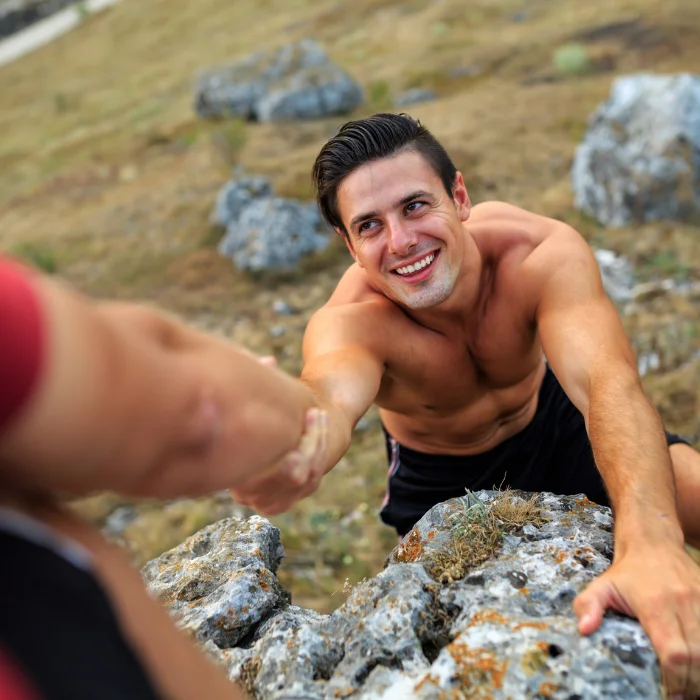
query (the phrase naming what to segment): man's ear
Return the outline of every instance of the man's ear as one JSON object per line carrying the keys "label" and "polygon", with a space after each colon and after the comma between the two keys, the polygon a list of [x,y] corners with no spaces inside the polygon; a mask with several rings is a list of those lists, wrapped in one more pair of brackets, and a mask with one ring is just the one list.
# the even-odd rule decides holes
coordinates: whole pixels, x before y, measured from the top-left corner
{"label": "man's ear", "polygon": [[455,176],[452,194],[459,217],[462,222],[468,221],[471,210],[471,203],[461,172],[458,171]]}
{"label": "man's ear", "polygon": [[343,239],[351,255],[356,262],[362,267],[361,263],[359,263],[358,259],[348,235],[343,231],[340,228],[336,227],[336,231]]}

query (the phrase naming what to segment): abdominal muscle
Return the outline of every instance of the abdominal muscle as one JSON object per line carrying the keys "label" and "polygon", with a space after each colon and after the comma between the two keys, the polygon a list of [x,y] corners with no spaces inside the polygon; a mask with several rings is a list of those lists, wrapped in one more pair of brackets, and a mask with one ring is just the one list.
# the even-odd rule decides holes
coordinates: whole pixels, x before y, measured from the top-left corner
{"label": "abdominal muscle", "polygon": [[481,396],[473,402],[468,395],[464,406],[443,413],[438,405],[430,411],[419,405],[409,412],[404,405],[400,411],[393,409],[391,400],[383,401],[380,407],[380,415],[384,426],[391,436],[404,446],[417,451],[430,454],[473,455],[487,452],[524,429],[532,420],[537,410],[539,389],[547,366],[542,360],[533,371],[515,385],[504,388],[480,390]]}

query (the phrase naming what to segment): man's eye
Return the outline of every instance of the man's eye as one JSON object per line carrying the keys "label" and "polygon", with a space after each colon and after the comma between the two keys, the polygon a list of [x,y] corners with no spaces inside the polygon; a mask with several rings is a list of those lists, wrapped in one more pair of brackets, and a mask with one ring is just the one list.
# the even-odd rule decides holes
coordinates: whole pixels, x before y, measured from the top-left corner
{"label": "man's eye", "polygon": [[364,233],[369,231],[373,229],[377,222],[373,221],[366,221],[360,225],[359,230],[360,233]]}
{"label": "man's eye", "polygon": [[410,213],[416,211],[425,204],[425,202],[419,201],[409,203],[406,207],[406,211]]}

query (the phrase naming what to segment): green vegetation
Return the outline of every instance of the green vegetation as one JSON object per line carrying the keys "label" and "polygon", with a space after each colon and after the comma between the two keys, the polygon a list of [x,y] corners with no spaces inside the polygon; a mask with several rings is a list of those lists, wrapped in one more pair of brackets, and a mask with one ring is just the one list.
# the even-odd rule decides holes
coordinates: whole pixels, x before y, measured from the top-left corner
{"label": "green vegetation", "polygon": [[584,45],[577,43],[570,43],[560,47],[554,51],[552,59],[556,70],[561,74],[567,76],[580,76],[585,75],[591,71],[591,63]]}
{"label": "green vegetation", "polygon": [[391,89],[389,83],[385,80],[376,80],[369,84],[368,93],[369,101],[373,111],[377,112],[390,111],[392,106],[391,95]]}
{"label": "green vegetation", "polygon": [[92,13],[89,8],[87,2],[82,1],[76,3],[74,7],[80,21],[83,21],[90,17]]}
{"label": "green vegetation", "polygon": [[684,280],[689,278],[693,272],[693,267],[679,260],[678,253],[672,249],[664,249],[650,255],[642,260],[642,266],[645,272],[654,271],[666,277],[672,277],[678,280]]}
{"label": "green vegetation", "polygon": [[48,274],[53,274],[57,272],[57,264],[53,251],[41,244],[28,242],[20,242],[11,246],[8,251],[9,255],[20,259],[38,269]]}

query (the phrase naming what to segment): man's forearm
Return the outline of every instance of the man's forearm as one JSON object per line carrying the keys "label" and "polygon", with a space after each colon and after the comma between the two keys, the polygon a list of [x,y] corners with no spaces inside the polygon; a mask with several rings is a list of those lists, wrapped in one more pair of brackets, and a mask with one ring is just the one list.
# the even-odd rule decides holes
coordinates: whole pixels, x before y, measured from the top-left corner
{"label": "man's forearm", "polygon": [[617,547],[622,553],[628,543],[640,538],[654,539],[659,538],[684,541],[676,510],[675,489],[672,466],[661,420],[644,392],[636,372],[627,366],[605,376],[598,376],[591,380],[588,428],[596,462],[607,487],[615,514]]}

